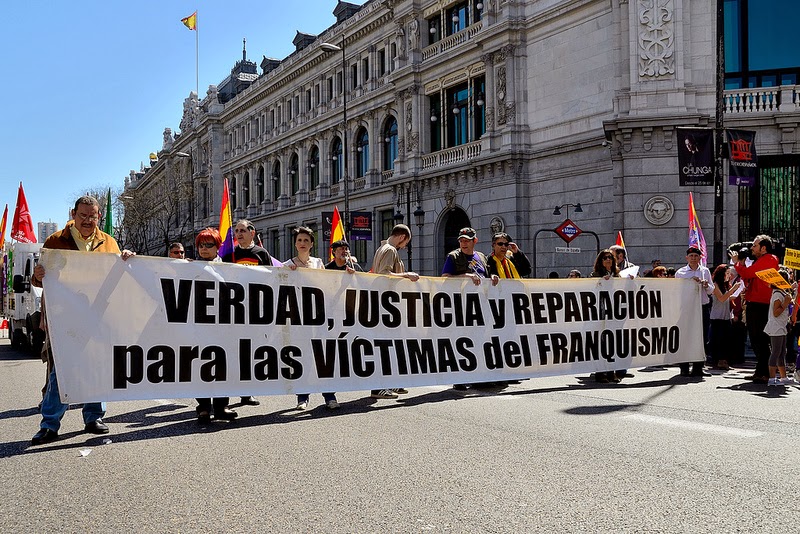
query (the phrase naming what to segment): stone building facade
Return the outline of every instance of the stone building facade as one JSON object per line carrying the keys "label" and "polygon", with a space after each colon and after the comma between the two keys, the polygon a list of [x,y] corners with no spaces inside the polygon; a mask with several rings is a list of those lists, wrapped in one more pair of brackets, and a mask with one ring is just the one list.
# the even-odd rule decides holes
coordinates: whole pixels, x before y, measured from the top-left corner
{"label": "stone building facade", "polygon": [[[224,179],[229,180],[235,217],[253,220],[266,248],[281,260],[292,255],[290,229],[302,223],[322,233],[324,213],[339,209],[371,216],[371,240],[352,241],[351,247],[366,266],[393,224],[401,219],[414,230],[411,269],[437,276],[461,226],[473,226],[479,233],[478,249],[488,251],[491,233],[502,228],[536,261],[536,277],[577,267],[588,274],[598,249],[611,245],[620,230],[634,262],[645,264],[658,257],[667,265],[681,265],[687,245],[688,192],[692,192],[708,243],[713,241],[713,190],[709,187],[679,187],[676,128],[713,126],[716,112],[715,9],[712,2],[678,0],[371,0],[360,6],[338,1],[334,10],[338,22],[316,36],[297,32],[296,51],[282,60],[263,59],[260,76],[243,78],[233,71],[221,86],[237,79],[235,93],[211,85],[202,100],[190,93],[177,136],[167,135],[156,164],[126,179],[126,195],[131,203],[151,190],[149,208],[164,192],[157,184],[170,179],[189,185],[187,201],[177,206],[174,237],[191,244],[194,230],[217,225]],[[791,166],[800,150],[798,85],[782,86],[764,109],[745,109],[744,103],[759,101],[753,89],[726,92],[726,126],[757,130],[759,155],[786,155]],[[743,221],[738,212],[744,195],[737,187],[724,186],[724,243],[739,240]],[[552,232],[564,219],[564,210],[584,233],[569,245],[578,253],[563,253],[566,244]],[[327,255],[327,245],[318,237],[318,256]]]}

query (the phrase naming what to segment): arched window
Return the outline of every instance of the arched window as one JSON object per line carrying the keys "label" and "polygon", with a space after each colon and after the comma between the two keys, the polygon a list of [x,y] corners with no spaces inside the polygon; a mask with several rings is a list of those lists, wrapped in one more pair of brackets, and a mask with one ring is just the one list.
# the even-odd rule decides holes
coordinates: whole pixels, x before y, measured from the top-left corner
{"label": "arched window", "polygon": [[273,200],[277,200],[281,193],[281,166],[279,161],[276,161],[273,166],[271,177],[272,181],[272,186]]}
{"label": "arched window", "polygon": [[339,183],[344,174],[344,163],[343,158],[342,143],[339,137],[335,137],[331,145],[330,160],[331,158],[331,184]]}
{"label": "arched window", "polygon": [[383,149],[383,170],[390,170],[394,169],[394,161],[398,155],[398,128],[396,119],[394,117],[390,117],[386,122],[383,133],[383,138],[384,142]]}
{"label": "arched window", "polygon": [[318,187],[319,183],[319,150],[316,146],[312,146],[309,152],[308,166],[309,170],[309,190],[312,191]]}
{"label": "arched window", "polygon": [[291,188],[290,195],[295,196],[300,188],[299,159],[296,151],[291,157],[288,171],[291,179]]}
{"label": "arched window", "polygon": [[362,177],[366,175],[369,165],[369,138],[366,129],[362,128],[356,137],[357,164],[356,173],[356,177]]}
{"label": "arched window", "polygon": [[260,165],[258,169],[256,188],[257,196],[256,194],[257,204],[263,202],[265,195],[265,170],[263,165]]}
{"label": "arched window", "polygon": [[237,207],[237,181],[235,177],[231,178],[229,194],[230,194],[230,204],[231,210],[235,210]]}
{"label": "arched window", "polygon": [[246,207],[250,205],[250,177],[249,172],[245,172],[242,186],[243,196],[243,207]]}

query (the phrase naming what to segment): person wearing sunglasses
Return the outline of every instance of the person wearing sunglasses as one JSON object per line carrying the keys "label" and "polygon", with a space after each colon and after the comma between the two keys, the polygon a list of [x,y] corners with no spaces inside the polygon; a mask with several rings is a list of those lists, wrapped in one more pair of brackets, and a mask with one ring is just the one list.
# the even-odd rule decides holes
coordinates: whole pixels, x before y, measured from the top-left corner
{"label": "person wearing sunglasses", "polygon": [[492,238],[492,252],[487,259],[487,261],[490,276],[495,275],[502,279],[518,279],[526,277],[530,275],[532,269],[529,261],[525,255],[511,239],[508,233],[500,232],[494,234]]}
{"label": "person wearing sunglasses", "polygon": [[174,242],[170,244],[168,251],[168,257],[175,259],[185,259],[185,251],[184,246],[178,242]]}
{"label": "person wearing sunglasses", "polygon": [[[228,407],[229,403],[229,397],[219,397],[217,398],[197,398],[198,405],[196,409],[197,415],[198,423],[203,424],[210,423],[212,410],[215,419],[229,421],[238,417],[238,413]],[[222,262],[221,258],[217,255],[222,243],[221,236],[217,230],[209,227],[198,233],[195,240],[195,247],[199,257],[199,261],[218,262]]]}

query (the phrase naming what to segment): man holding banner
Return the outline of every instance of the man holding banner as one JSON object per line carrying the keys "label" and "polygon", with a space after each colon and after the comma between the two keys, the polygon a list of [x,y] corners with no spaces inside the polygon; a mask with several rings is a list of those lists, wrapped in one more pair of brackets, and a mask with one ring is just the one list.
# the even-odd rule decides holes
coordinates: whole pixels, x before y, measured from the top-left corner
{"label": "man holding banner", "polygon": [[[127,250],[121,252],[115,239],[98,228],[100,204],[93,196],[82,196],[76,201],[72,214],[73,220],[62,230],[48,237],[42,248],[120,254],[124,261],[135,254]],[[41,408],[42,419],[39,430],[31,440],[32,445],[44,444],[58,439],[58,432],[62,418],[70,406],[61,402],[55,366],[51,349],[49,331],[42,351],[46,356],[49,369],[47,386]],[[95,434],[104,434],[109,432],[108,426],[103,423],[102,418],[105,414],[105,403],[93,402],[83,404],[83,415],[86,431]],[[34,287],[41,287],[45,274],[45,267],[40,263],[35,266],[31,282]],[[42,299],[42,324],[46,327],[44,299]]]}
{"label": "man holding banner", "polygon": [[756,367],[753,375],[749,378],[755,382],[764,384],[768,383],[769,373],[768,364],[771,351],[769,337],[764,331],[768,318],[769,308],[772,291],[767,283],[759,279],[756,273],[768,269],[779,269],[779,260],[772,252],[774,243],[769,235],[759,235],[754,239],[751,251],[755,260],[749,267],[744,260],[740,260],[736,252],[730,252],[736,271],[746,283],[745,299],[747,303],[746,310],[746,324],[752,348],[756,356]]}

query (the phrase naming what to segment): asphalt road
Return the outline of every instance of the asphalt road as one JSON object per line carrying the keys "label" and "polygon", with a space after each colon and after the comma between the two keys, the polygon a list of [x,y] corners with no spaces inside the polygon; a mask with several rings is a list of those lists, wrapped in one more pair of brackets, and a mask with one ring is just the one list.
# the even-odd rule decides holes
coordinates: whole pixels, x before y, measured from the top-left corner
{"label": "asphalt road", "polygon": [[106,420],[112,429],[108,438],[85,434],[79,409],[72,409],[65,415],[59,441],[35,448],[28,445],[40,422],[36,408],[45,365],[11,351],[6,340],[0,340],[0,532],[739,532],[798,532],[798,462],[800,443],[800,390],[796,387],[769,388],[743,381],[744,370],[735,370],[699,381],[677,377],[677,368],[638,369],[620,385],[594,385],[581,376],[532,379],[504,389],[464,395],[442,387],[415,388],[398,400],[371,400],[366,393],[339,393],[341,411],[326,411],[320,395],[312,395],[310,411],[297,413],[293,396],[261,397],[261,407],[239,407],[239,421],[198,426],[194,418],[194,400],[178,399],[111,403]]}

